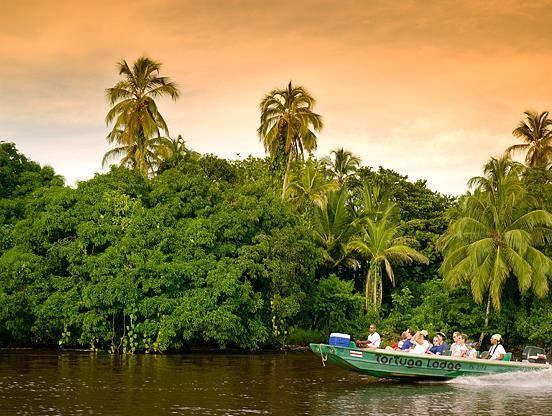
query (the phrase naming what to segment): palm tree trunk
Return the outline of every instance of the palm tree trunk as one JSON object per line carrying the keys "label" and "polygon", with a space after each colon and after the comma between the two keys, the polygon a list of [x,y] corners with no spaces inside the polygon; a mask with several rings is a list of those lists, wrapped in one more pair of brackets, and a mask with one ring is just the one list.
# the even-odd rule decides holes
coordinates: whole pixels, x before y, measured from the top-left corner
{"label": "palm tree trunk", "polygon": [[370,291],[371,272],[371,268],[369,268],[366,278],[365,291],[365,302],[366,312],[368,312],[369,305]]}
{"label": "palm tree trunk", "polygon": [[489,322],[491,305],[491,294],[489,293],[487,305],[486,310],[486,315],[483,329],[480,335],[479,340],[480,345],[482,343],[487,331]]}
{"label": "palm tree trunk", "polygon": [[382,276],[382,272],[381,268],[379,269],[378,278],[379,293],[379,297],[378,310],[380,306],[381,308],[382,300],[383,285],[382,283],[383,279]]}
{"label": "palm tree trunk", "polygon": [[289,171],[291,170],[292,158],[292,153],[291,150],[288,156],[288,159],[284,176],[283,182],[282,193],[281,198],[284,199],[289,180]]}
{"label": "palm tree trunk", "polygon": [[377,295],[378,283],[379,269],[377,265],[374,265],[373,276],[373,306],[374,310],[377,310]]}
{"label": "palm tree trunk", "polygon": [[[289,177],[289,172],[291,169],[291,165],[293,157],[293,146],[292,144],[289,148],[288,159],[284,176],[282,192],[281,198],[284,199],[286,190],[288,185]],[[291,124],[289,120],[287,120],[287,130],[286,143],[290,141],[292,137],[290,137],[292,132],[291,128]],[[286,147],[285,145],[284,148]]]}

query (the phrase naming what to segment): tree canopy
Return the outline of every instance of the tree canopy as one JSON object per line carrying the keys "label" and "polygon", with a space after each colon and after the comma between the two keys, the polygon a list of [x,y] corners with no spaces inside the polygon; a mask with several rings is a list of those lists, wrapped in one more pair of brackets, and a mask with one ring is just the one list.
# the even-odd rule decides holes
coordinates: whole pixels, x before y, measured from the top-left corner
{"label": "tree canopy", "polygon": [[[364,166],[354,153],[340,147],[319,160],[314,155],[323,118],[314,111],[316,100],[304,87],[291,84],[271,91],[261,100],[259,135],[269,157],[229,160],[191,150],[180,135],[173,139],[155,101],[165,95],[177,100],[180,91],[170,79],[160,75],[161,63],[142,56],[131,66],[124,60],[117,65],[122,79],[105,92],[111,106],[105,122],[113,127],[107,139],[116,145],[103,159],[120,158],[120,165],[70,188],[49,166],[42,167],[19,153],[13,143],[0,142],[0,345],[52,345],[85,347],[127,353],[176,350],[200,346],[234,347],[252,349],[324,340],[330,332],[346,332],[358,337],[366,336],[370,322],[382,324],[384,338],[398,337],[406,326],[445,331],[462,330],[472,337],[491,329],[502,333],[518,346],[526,340],[551,346],[549,279],[552,275],[552,210],[550,158],[551,123],[547,113],[528,112],[513,133],[526,143],[509,147],[502,158],[491,158],[480,175],[469,180],[470,191],[457,198],[432,191],[425,181],[412,181],[394,170]],[[526,167],[509,159],[510,153],[526,151]]]}
{"label": "tree canopy", "polygon": [[106,89],[106,97],[112,106],[105,119],[107,125],[113,124],[112,131],[107,135],[108,142],[118,145],[105,154],[103,160],[104,165],[110,160],[120,158],[121,166],[128,166],[136,169],[144,174],[150,173],[162,161],[162,157],[171,147],[169,140],[169,131],[166,123],[159,110],[155,99],[165,96],[170,96],[174,101],[178,98],[180,93],[176,85],[169,78],[158,75],[162,64],[146,57],[139,57],[131,67],[124,59],[118,64],[119,74],[124,78],[117,82],[114,87]]}

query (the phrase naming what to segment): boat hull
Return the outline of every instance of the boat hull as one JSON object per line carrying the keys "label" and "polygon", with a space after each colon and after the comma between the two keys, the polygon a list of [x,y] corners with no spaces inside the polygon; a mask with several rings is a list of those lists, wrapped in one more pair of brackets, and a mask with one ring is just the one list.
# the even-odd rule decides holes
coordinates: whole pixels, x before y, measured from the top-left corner
{"label": "boat hull", "polygon": [[539,364],[455,358],[449,356],[429,355],[423,355],[377,349],[371,350],[341,347],[324,344],[310,344],[311,350],[325,362],[337,365],[345,369],[354,371],[380,378],[388,378],[406,380],[446,380],[464,376],[477,376],[519,371],[537,371],[550,368],[547,364]]}

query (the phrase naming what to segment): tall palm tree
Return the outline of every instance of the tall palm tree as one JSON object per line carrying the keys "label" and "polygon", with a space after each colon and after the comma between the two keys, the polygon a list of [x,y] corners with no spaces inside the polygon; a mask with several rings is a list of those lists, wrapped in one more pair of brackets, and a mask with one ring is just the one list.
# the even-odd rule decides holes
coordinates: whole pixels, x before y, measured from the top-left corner
{"label": "tall palm tree", "polygon": [[380,196],[379,189],[371,192],[366,188],[365,193],[368,200],[364,205],[365,212],[357,216],[360,227],[360,235],[353,237],[348,244],[348,248],[367,258],[368,268],[365,285],[366,311],[371,305],[375,310],[379,310],[382,301],[383,291],[383,283],[382,279],[384,271],[394,287],[395,281],[393,265],[409,264],[414,262],[426,264],[429,262],[428,258],[410,246],[417,241],[411,238],[400,236],[401,228],[397,221],[397,212],[395,204]]}
{"label": "tall palm tree", "polygon": [[330,155],[324,158],[323,161],[341,186],[347,177],[355,172],[358,168],[360,166],[361,160],[351,152],[346,150],[343,148],[339,148],[331,151]]}
{"label": "tall palm tree", "polygon": [[549,112],[544,112],[540,113],[529,111],[524,112],[526,119],[521,121],[518,126],[512,133],[515,137],[522,139],[525,143],[512,145],[506,149],[506,153],[510,155],[519,152],[526,152],[525,161],[526,165],[533,168],[546,166],[552,161],[552,119],[548,118]]}
{"label": "tall palm tree", "polygon": [[296,206],[300,207],[306,203],[310,206],[313,204],[323,207],[327,201],[327,194],[331,191],[336,190],[339,186],[337,182],[333,181],[328,181],[313,160],[309,159],[301,170],[294,174],[290,174],[290,181],[285,194],[287,198],[293,202]]}
{"label": "tall palm tree", "polygon": [[265,147],[265,151],[273,157],[282,152],[286,155],[287,161],[282,190],[282,197],[284,197],[287,186],[292,164],[298,157],[304,158],[304,151],[311,152],[317,149],[317,137],[315,133],[320,131],[323,126],[322,117],[312,111],[316,101],[304,87],[292,85],[291,80],[286,89],[275,89],[269,92],[262,100],[260,104],[260,125],[258,129],[258,134]]}
{"label": "tall palm tree", "polygon": [[313,234],[315,242],[323,249],[324,257],[327,264],[331,267],[335,267],[345,260],[349,266],[357,268],[359,265],[355,258],[350,256],[351,252],[348,248],[347,245],[356,231],[351,210],[348,204],[349,192],[345,186],[335,191],[328,192],[326,197],[327,203],[323,205],[318,205],[314,207],[313,218]]}
{"label": "tall palm tree", "polygon": [[113,123],[113,127],[107,138],[110,143],[116,143],[117,147],[109,151],[104,157],[104,164],[113,157],[123,156],[121,163],[129,165],[145,174],[152,170],[152,165],[158,161],[157,152],[162,146],[167,144],[167,139],[162,138],[161,131],[166,137],[170,137],[167,125],[159,111],[155,99],[164,96],[169,96],[175,101],[179,96],[179,91],[175,84],[166,77],[158,76],[161,64],[146,57],[140,57],[131,68],[125,60],[118,63],[119,74],[123,76],[122,80],[116,83],[114,87],[106,89],[106,97],[112,106],[105,119],[107,125]]}
{"label": "tall palm tree", "polygon": [[470,285],[474,300],[480,304],[487,297],[486,317],[480,340],[484,337],[488,326],[491,308],[500,311],[502,291],[506,280],[511,276],[517,279],[519,290],[523,293],[530,289],[540,298],[548,293],[548,276],[552,275],[552,260],[538,249],[551,234],[552,228],[552,215],[544,210],[533,209],[534,203],[519,182],[522,166],[504,156],[498,159],[493,158],[484,166],[484,176],[472,178],[468,184],[476,189],[461,199],[455,218],[437,245],[445,257],[439,271],[449,286],[453,288],[466,282]]}

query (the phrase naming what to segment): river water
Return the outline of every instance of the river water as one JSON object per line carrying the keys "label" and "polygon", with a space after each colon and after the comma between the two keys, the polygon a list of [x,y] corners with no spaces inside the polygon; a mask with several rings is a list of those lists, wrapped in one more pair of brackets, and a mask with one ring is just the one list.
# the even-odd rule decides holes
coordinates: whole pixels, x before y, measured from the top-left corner
{"label": "river water", "polygon": [[392,415],[402,414],[543,415],[552,415],[552,371],[521,375],[511,374],[460,379],[445,383],[427,383],[407,384],[375,379],[330,366],[322,367],[320,360],[311,353],[205,354],[115,356],[103,353],[45,351],[39,350],[0,350],[0,415],[258,415],[351,415],[355,414]]}

